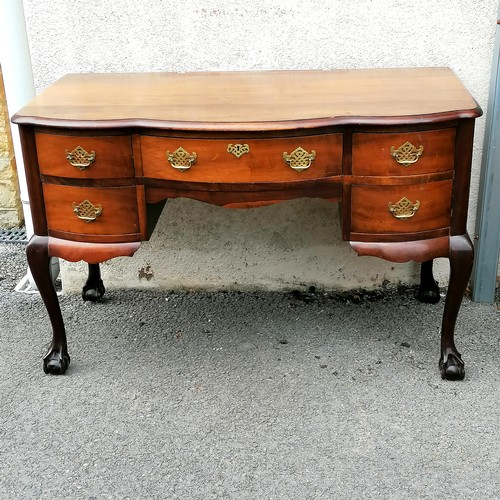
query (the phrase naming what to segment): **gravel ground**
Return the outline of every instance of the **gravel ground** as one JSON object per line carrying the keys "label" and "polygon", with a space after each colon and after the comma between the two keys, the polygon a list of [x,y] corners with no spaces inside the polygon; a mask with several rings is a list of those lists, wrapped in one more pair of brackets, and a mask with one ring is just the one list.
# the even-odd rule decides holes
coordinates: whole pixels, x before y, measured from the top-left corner
{"label": "gravel ground", "polygon": [[39,296],[12,292],[26,270],[23,244],[0,244],[0,301],[2,305],[0,383],[0,499],[133,499],[137,498],[194,499],[469,499],[500,499],[500,404],[500,370],[497,363],[500,349],[500,313],[495,305],[473,303],[465,298],[457,327],[457,343],[466,363],[466,379],[462,382],[441,381],[437,368],[439,327],[443,307],[416,303],[412,288],[388,288],[375,293],[326,294],[317,291],[284,293],[206,293],[127,290],[108,292],[102,304],[83,303],[77,295],[60,297],[67,328],[72,362],[65,377],[44,376],[40,363],[49,339],[49,321]]}

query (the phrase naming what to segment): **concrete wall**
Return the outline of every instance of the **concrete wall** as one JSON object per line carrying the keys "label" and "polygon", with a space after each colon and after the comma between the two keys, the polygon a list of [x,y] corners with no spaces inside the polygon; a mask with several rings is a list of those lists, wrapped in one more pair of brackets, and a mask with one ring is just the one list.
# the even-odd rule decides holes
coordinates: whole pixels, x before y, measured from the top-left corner
{"label": "concrete wall", "polygon": [[17,177],[17,173],[9,121],[9,113],[7,107],[1,67],[0,70],[0,228],[8,228],[19,227],[22,223],[23,218]]}
{"label": "concrete wall", "polygon": [[[414,2],[399,0],[318,1],[314,0],[212,0],[196,1],[154,0],[144,1],[24,0],[37,91],[41,91],[59,77],[69,72],[97,72],[355,68],[360,67],[452,66],[482,106],[486,107],[498,0],[423,0]],[[277,289],[313,285],[329,289],[381,286],[384,280],[410,282],[416,278],[417,268],[414,264],[397,265],[370,258],[358,258],[340,238],[337,206],[320,200],[309,201],[299,200],[275,206],[243,211],[227,210],[188,200],[176,200],[168,203],[151,242],[144,244],[133,259],[118,259],[103,266],[107,286],[140,286],[206,288],[266,288]],[[469,229],[473,232],[484,122],[478,121],[471,198]],[[78,290],[84,278],[82,265],[64,265],[63,281],[66,290]],[[448,271],[446,260],[438,263],[438,279],[445,285]]]}

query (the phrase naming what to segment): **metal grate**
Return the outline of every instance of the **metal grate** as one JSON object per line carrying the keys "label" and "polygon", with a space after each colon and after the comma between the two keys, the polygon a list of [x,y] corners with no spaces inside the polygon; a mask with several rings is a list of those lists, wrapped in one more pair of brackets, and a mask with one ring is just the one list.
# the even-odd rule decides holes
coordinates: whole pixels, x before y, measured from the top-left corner
{"label": "metal grate", "polygon": [[16,228],[12,229],[0,229],[0,242],[7,243],[27,243],[27,239],[26,232],[24,228]]}

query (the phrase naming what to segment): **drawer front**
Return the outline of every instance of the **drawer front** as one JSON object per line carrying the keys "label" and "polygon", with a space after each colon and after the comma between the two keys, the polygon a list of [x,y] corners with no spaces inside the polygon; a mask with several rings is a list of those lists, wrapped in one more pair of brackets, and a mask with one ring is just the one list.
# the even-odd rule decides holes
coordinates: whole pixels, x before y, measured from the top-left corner
{"label": "drawer front", "polygon": [[354,133],[352,148],[352,175],[383,176],[403,176],[433,173],[454,169],[455,128],[438,130],[404,133]]}
{"label": "drawer front", "polygon": [[342,134],[256,140],[244,139],[230,139],[224,140],[172,138],[145,136],[141,136],[141,151],[144,176],[150,178],[199,182],[258,182],[291,181],[329,177],[340,174],[342,169]]}
{"label": "drawer front", "polygon": [[136,191],[135,187],[101,188],[95,188],[64,186],[49,184],[44,184],[43,189],[48,227],[52,230],[87,235],[115,235],[139,233],[139,228]]}
{"label": "drawer front", "polygon": [[445,180],[436,182],[399,186],[353,185],[351,193],[351,232],[358,233],[385,234],[406,233],[426,231],[449,227],[451,214],[452,180]]}
{"label": "drawer front", "polygon": [[35,136],[39,164],[41,174],[81,179],[104,178],[122,178],[134,176],[131,136],[97,136],[93,137],[83,136],[55,135],[38,132]]}

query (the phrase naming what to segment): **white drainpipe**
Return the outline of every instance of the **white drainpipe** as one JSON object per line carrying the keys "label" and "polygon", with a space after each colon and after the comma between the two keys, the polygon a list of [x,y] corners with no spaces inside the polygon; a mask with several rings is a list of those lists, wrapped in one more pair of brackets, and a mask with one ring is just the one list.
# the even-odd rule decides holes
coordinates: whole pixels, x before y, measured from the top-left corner
{"label": "white drainpipe", "polygon": [[[35,95],[33,75],[22,0],[0,0],[0,58],[9,115],[11,116],[31,100]],[[20,189],[20,194],[25,222],[27,237],[30,238],[34,232],[31,214],[22,152],[18,128],[16,124],[11,124],[12,136]],[[37,290],[29,271],[27,275],[16,289]],[[51,267],[54,280],[58,273],[58,260],[53,259],[55,266]]]}

